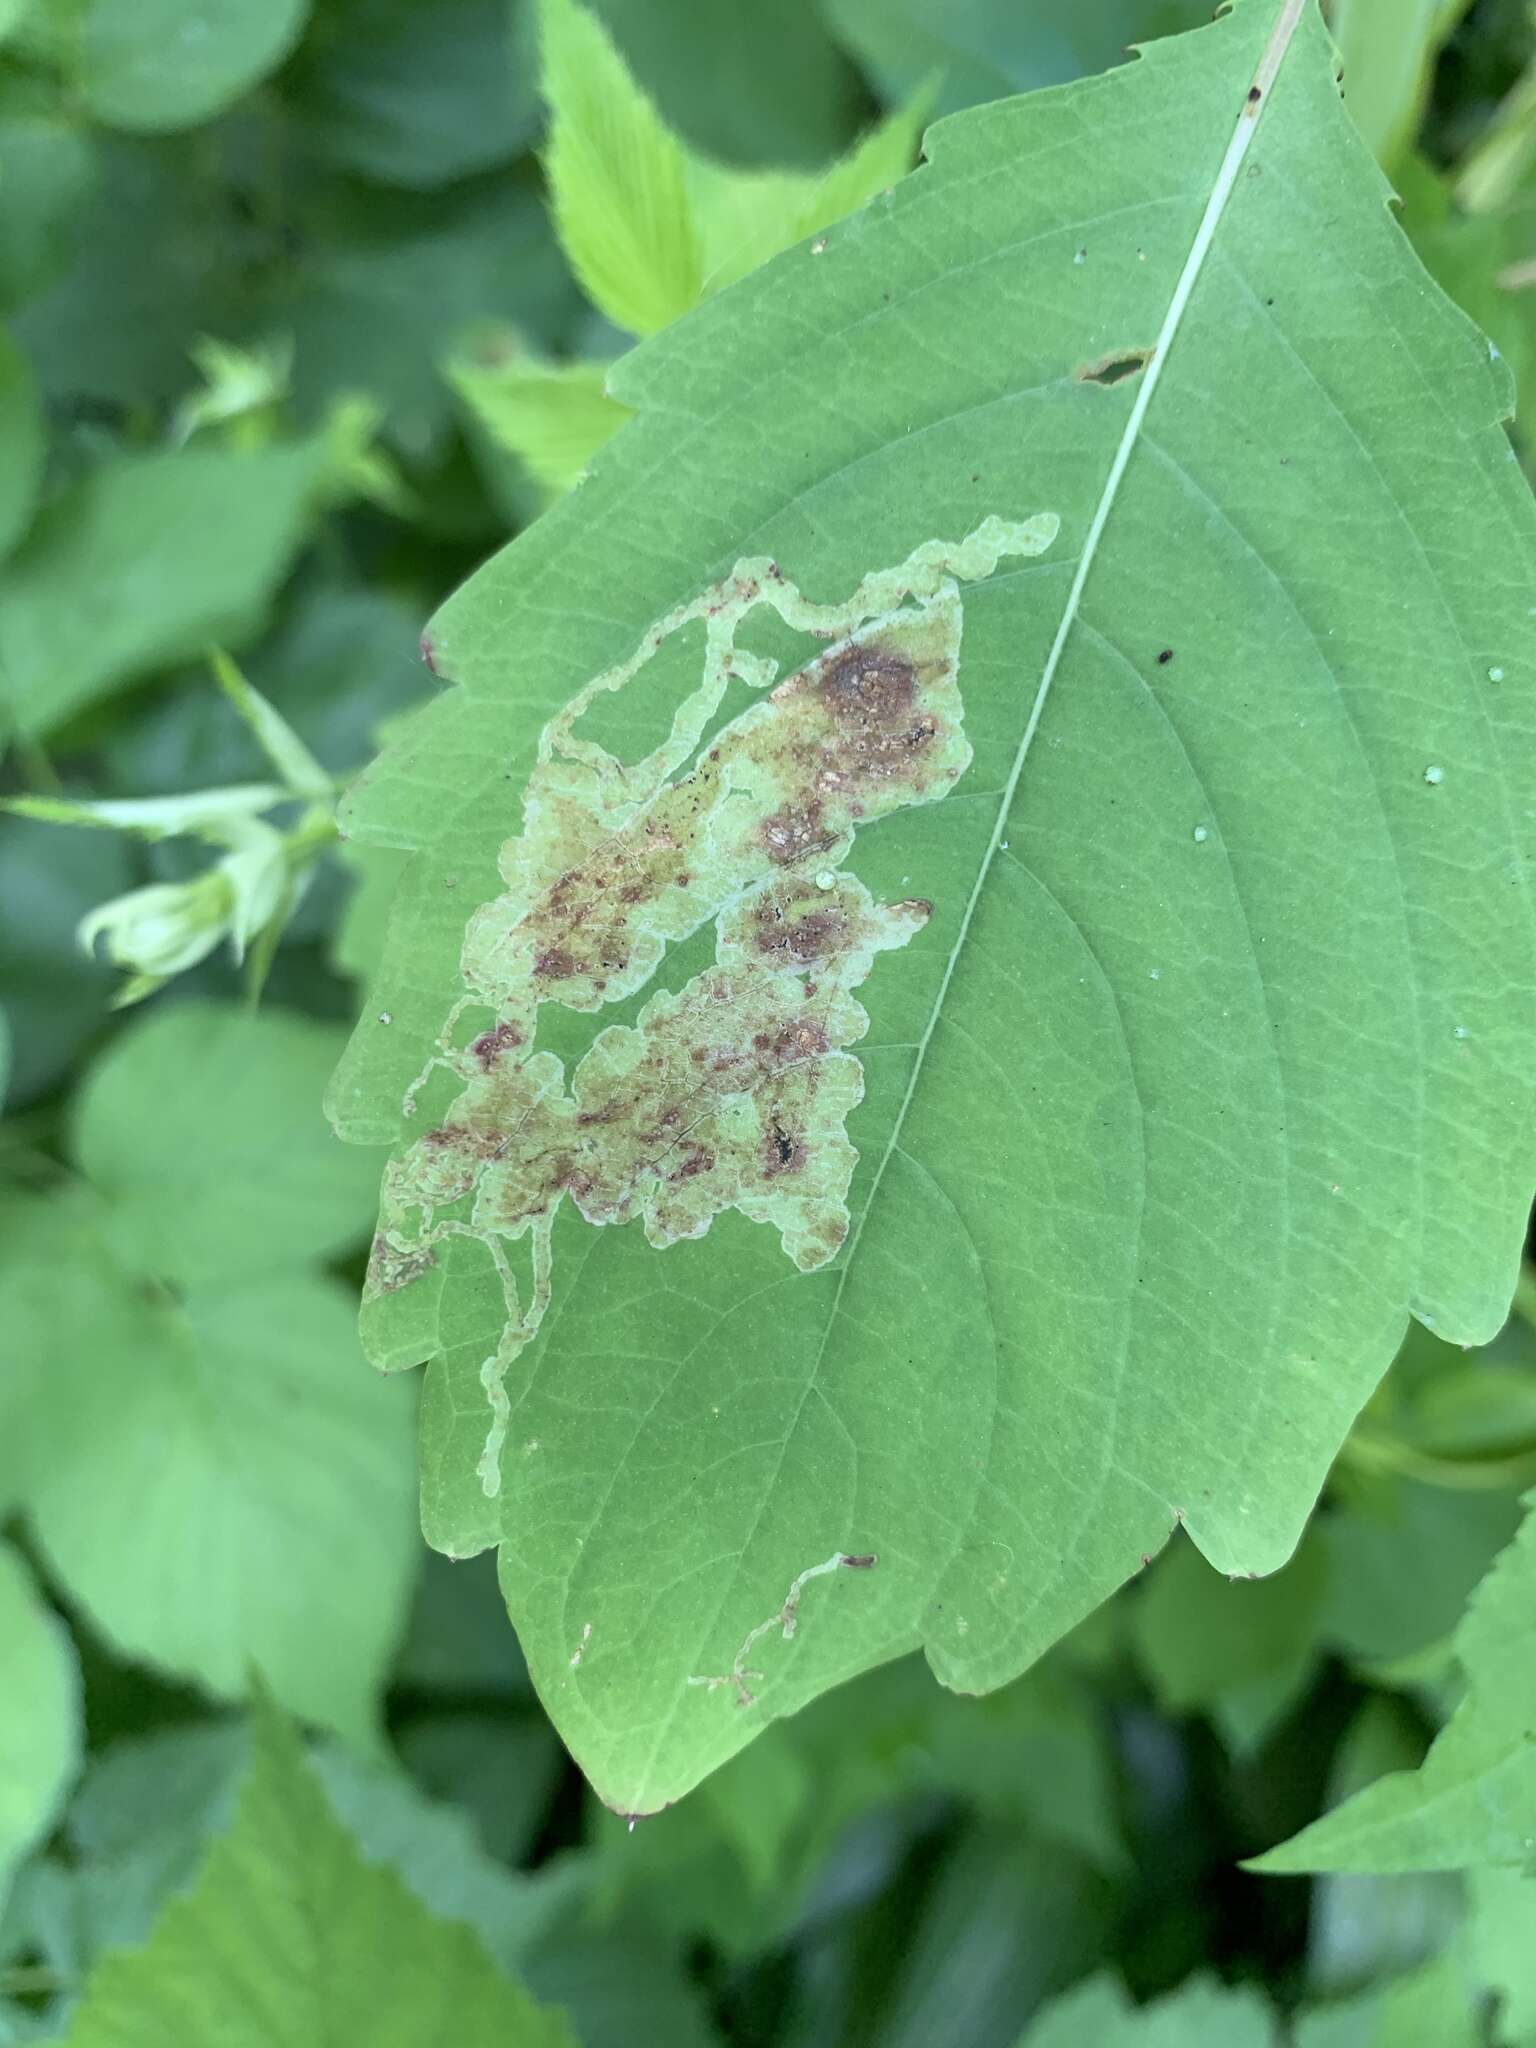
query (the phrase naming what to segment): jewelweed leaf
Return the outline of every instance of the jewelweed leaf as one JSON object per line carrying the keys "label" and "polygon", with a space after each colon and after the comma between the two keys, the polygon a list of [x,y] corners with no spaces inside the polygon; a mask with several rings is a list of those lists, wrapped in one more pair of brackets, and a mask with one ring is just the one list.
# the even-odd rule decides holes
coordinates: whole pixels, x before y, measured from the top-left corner
{"label": "jewelweed leaf", "polygon": [[452,681],[355,789],[348,830],[411,849],[376,987],[330,1098],[344,1134],[396,1143],[364,1319],[379,1364],[425,1360],[423,1512],[431,1541],[456,1555],[493,1545],[534,1684],[598,1791],[623,1812],[676,1799],[773,1717],[919,1644],[944,1683],[979,1692],[1011,1679],[1153,1554],[1180,1521],[1220,1572],[1269,1573],[1286,1561],[1342,1438],[1416,1313],[1455,1343],[1486,1340],[1506,1314],[1531,1189],[1533,932],[1526,857],[1536,632],[1528,609],[1533,509],[1504,432],[1508,374],[1419,268],[1390,217],[1386,185],[1340,103],[1328,38],[1303,0],[1249,0],[1105,76],[959,115],[929,131],[926,165],[851,219],[780,257],[623,361],[611,389],[635,413],[574,492],[477,575],[431,625],[428,656]]}
{"label": "jewelweed leaf", "polygon": [[1527,1499],[1527,1516],[1512,1546],[1503,1553],[1473,1596],[1453,1641],[1469,1690],[1417,1770],[1393,1772],[1373,1783],[1250,1866],[1269,1872],[1328,1871],[1390,1872],[1499,1866],[1530,1871],[1536,1850],[1536,1754],[1529,1709],[1536,1663],[1536,1518]]}
{"label": "jewelweed leaf", "polygon": [[368,1860],[335,1814],[290,1728],[270,1706],[258,1714],[253,1757],[231,1830],[215,1842],[192,1889],[167,1905],[143,1947],[109,1954],[95,1970],[65,2038],[72,2048],[129,2048],[177,2039],[217,2039],[233,2048],[311,2048],[342,2038],[402,2048],[448,2039],[467,2048],[574,2048],[575,2038],[562,2015],[542,2008],[496,1967],[476,1934],[462,1924],[437,1918],[411,1894],[397,1873]]}

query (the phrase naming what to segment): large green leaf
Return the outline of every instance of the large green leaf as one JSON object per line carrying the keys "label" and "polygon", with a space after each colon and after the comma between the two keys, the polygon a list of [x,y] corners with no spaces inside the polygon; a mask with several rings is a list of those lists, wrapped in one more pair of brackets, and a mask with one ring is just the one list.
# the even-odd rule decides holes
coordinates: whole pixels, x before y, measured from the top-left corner
{"label": "large green leaf", "polygon": [[1536,1857],[1536,1749],[1529,1708],[1536,1679],[1536,1516],[1528,1512],[1519,1534],[1478,1590],[1456,1634],[1455,1646],[1470,1689],[1418,1770],[1392,1772],[1257,1861],[1255,1868],[1271,1871],[1347,1870],[1388,1872],[1502,1866],[1530,1870]]}
{"label": "large green leaf", "polygon": [[[1159,1548],[1178,1521],[1222,1572],[1272,1572],[1288,1557],[1331,1457],[1415,1313],[1457,1342],[1487,1339],[1505,1314],[1530,1187],[1532,922],[1523,852],[1530,766],[1532,507],[1502,429],[1509,383],[1477,334],[1430,286],[1389,218],[1386,187],[1338,102],[1331,48],[1311,9],[1255,1],[1103,78],[961,115],[930,133],[928,165],[841,227],[782,257],[623,362],[613,394],[637,411],[581,487],[472,581],[432,625],[428,653],[457,686],[419,715],[355,794],[348,829],[420,853],[403,881],[377,990],[332,1091],[337,1125],[370,1142],[402,1134],[367,1311],[369,1348],[390,1367],[425,1359],[423,1509],[430,1540],[455,1555],[499,1544],[505,1593],[543,1700],[600,1792],[622,1811],[657,1807],[818,1691],[920,1643],[945,1683],[980,1691],[1012,1677]],[[629,823],[607,746],[636,763],[747,618],[714,766],[651,796],[688,741],[631,769]],[[668,1182],[652,1167],[669,1057],[742,1079]],[[634,861],[639,907],[605,914],[602,975],[561,942],[562,869]],[[916,594],[881,635],[762,699],[763,655],[791,671],[906,585]],[[634,1059],[659,1094],[628,1131],[617,1067]],[[772,1091],[792,1041],[813,1119]],[[686,822],[728,775],[735,794],[708,837]],[[403,1110],[444,1026],[450,1052]],[[645,1208],[646,1230],[594,1226]]]}
{"label": "large green leaf", "polygon": [[542,2009],[496,1968],[476,1934],[463,1925],[433,1917],[395,1873],[365,1859],[304,1761],[296,1736],[267,1709],[258,1720],[254,1756],[233,1826],[213,1847],[192,1891],[168,1904],[144,1947],[108,1955],[93,1974],[66,2037],[71,2048],[162,2048],[169,2042],[218,2042],[228,2048],[316,2048],[344,2040],[404,2048],[451,2042],[458,2048],[574,2048],[574,2036],[561,2015]]}

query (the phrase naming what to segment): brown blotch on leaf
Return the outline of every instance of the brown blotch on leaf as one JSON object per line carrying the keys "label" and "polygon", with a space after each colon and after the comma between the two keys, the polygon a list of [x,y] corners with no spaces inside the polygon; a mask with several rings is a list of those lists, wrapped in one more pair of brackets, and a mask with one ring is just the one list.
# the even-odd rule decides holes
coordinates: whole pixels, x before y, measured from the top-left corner
{"label": "brown blotch on leaf", "polygon": [[828,831],[823,821],[823,808],[820,800],[814,797],[802,806],[790,805],[765,817],[759,830],[761,842],[770,859],[780,866],[790,865],[810,853],[823,851],[835,843],[835,835]]}
{"label": "brown blotch on leaf", "polygon": [[503,1022],[472,1041],[469,1050],[484,1072],[490,1073],[502,1052],[521,1046],[524,1042],[524,1035],[511,1023]]}
{"label": "brown blotch on leaf", "polygon": [[707,1147],[699,1146],[693,1148],[669,1177],[674,1182],[685,1181],[712,1169],[716,1162],[716,1154]]}
{"label": "brown blotch on leaf", "polygon": [[887,726],[905,716],[913,704],[917,689],[917,675],[912,661],[875,641],[855,643],[832,657],[824,664],[818,687],[824,702],[839,720],[866,725]]}
{"label": "brown blotch on leaf", "polygon": [[542,978],[554,980],[568,979],[578,971],[578,964],[570,952],[562,948],[550,948],[538,955],[533,962],[533,972]]}
{"label": "brown blotch on leaf", "polygon": [[1108,387],[1121,383],[1141,373],[1150,362],[1155,351],[1150,347],[1111,352],[1092,362],[1080,365],[1073,374],[1077,381]]}

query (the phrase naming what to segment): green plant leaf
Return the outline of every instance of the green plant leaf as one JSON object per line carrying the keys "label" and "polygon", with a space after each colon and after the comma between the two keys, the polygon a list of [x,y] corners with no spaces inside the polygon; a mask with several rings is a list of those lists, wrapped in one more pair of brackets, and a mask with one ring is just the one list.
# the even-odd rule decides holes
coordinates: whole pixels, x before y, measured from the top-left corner
{"label": "green plant leaf", "polygon": [[820,0],[780,0],[768,11],[747,0],[595,0],[596,9],[638,80],[689,146],[732,164],[817,166],[840,150],[863,116],[864,102],[858,77],[821,20]]}
{"label": "green plant leaf", "polygon": [[824,12],[834,32],[869,71],[888,101],[906,97],[929,75],[940,78],[939,107],[945,112],[1067,81],[1121,62],[1130,44],[1201,25],[1210,13],[1201,0],[1101,0],[1087,8],[1072,0],[1038,0],[1023,9],[1006,0],[823,0]]}
{"label": "green plant leaf", "polygon": [[10,552],[27,528],[42,477],[46,448],[45,427],[36,380],[24,354],[4,332],[0,330],[0,557]]}
{"label": "green plant leaf", "polygon": [[78,1767],[81,1740],[78,1663],[66,1628],[39,1595],[20,1559],[8,1545],[0,1545],[0,1640],[5,1646],[5,1684],[0,1689],[0,1902],[4,1899],[14,1866],[50,1824]]}
{"label": "green plant leaf", "polygon": [[111,1205],[113,1237],[133,1264],[180,1286],[214,1285],[332,1256],[355,1246],[367,1230],[371,1193],[369,1163],[336,1144],[316,1106],[341,1035],[333,1027],[297,1016],[184,1002],[157,1010],[118,1038],[93,1068],[75,1105],[75,1153],[82,1170]]}
{"label": "green plant leaf", "polygon": [[488,362],[469,354],[451,361],[446,373],[474,419],[496,444],[519,458],[533,480],[556,494],[574,487],[595,454],[630,417],[630,410],[608,395],[606,385],[608,365],[600,363],[547,363],[514,355],[501,362]]}
{"label": "green plant leaf", "polygon": [[1260,1997],[1250,1991],[1229,1989],[1201,1979],[1191,1980],[1173,1994],[1139,2010],[1113,1980],[1099,1976],[1057,2001],[1022,2037],[1017,2048],[1074,2048],[1091,2041],[1095,2048],[1274,2048],[1274,2018]]}
{"label": "green plant leaf", "polygon": [[1508,2041],[1511,2048],[1530,2048],[1536,2041],[1536,1947],[1530,1938],[1536,1923],[1536,1878],[1531,1873],[1482,1868],[1469,1874],[1468,1942],[1479,1979],[1495,1991],[1500,1999],[1499,2039]]}
{"label": "green plant leaf", "polygon": [[258,1716],[254,1756],[231,1831],[214,1845],[192,1891],[167,1906],[143,1948],[109,1955],[96,1967],[65,2037],[71,2048],[162,2048],[167,2041],[217,2041],[229,2048],[311,2048],[341,2039],[399,2048],[448,2039],[462,2048],[575,2048],[564,2017],[540,2008],[494,1965],[476,1935],[462,1925],[437,1919],[411,1895],[398,1875],[369,1862],[335,1816],[303,1757],[296,1737],[270,1708]]}
{"label": "green plant leaf", "polygon": [[1435,56],[1467,10],[1467,0],[1337,0],[1329,23],[1339,53],[1347,107],[1374,153],[1385,164],[1392,164],[1417,130],[1428,95]]}
{"label": "green plant leaf", "polygon": [[0,593],[0,673],[10,717],[24,733],[43,734],[78,710],[160,666],[197,655],[211,642],[244,639],[258,622],[304,537],[327,462],[319,442],[239,454],[201,448],[113,457],[48,505],[7,567]]}
{"label": "green plant leaf", "polygon": [[684,150],[635,81],[602,24],[575,0],[540,0],[543,88],[551,112],[545,164],[560,241],[585,292],[610,320],[636,334],[652,333],[687,311],[699,299],[702,262],[688,199]]}
{"label": "green plant leaf", "polygon": [[92,140],[80,121],[62,112],[51,94],[30,78],[0,75],[0,183],[7,197],[0,213],[0,307],[11,310],[48,282],[67,260],[75,226],[87,207],[95,183],[97,164]]}
{"label": "green plant leaf", "polygon": [[701,158],[691,158],[688,168],[690,190],[703,253],[703,292],[711,293],[744,276],[770,258],[859,208],[911,169],[923,125],[931,109],[932,93],[922,90],[875,127],[843,156],[819,172],[743,171]]}
{"label": "green plant leaf", "polygon": [[1493,1865],[1529,1869],[1536,1854],[1536,1749],[1529,1710],[1536,1668],[1536,1517],[1529,1510],[1519,1533],[1477,1590],[1455,1635],[1455,1647],[1469,1690],[1418,1770],[1387,1774],[1250,1866],[1266,1872],[1451,1870]]}
{"label": "green plant leaf", "polygon": [[1341,2003],[1301,2014],[1294,2031],[1295,2048],[1421,2048],[1432,2041],[1436,2048],[1479,2048],[1488,2038],[1467,1978],[1452,1952],[1410,1975],[1371,1989]]}
{"label": "green plant leaf", "polygon": [[330,163],[383,183],[430,191],[503,162],[528,145],[537,117],[534,65],[515,61],[508,0],[446,0],[424,9],[417,0],[344,0],[325,8],[283,83],[317,153]]}
{"label": "green plant leaf", "polygon": [[[929,132],[929,164],[811,248],[782,256],[617,367],[613,394],[636,411],[593,474],[454,598],[428,633],[445,692],[355,789],[347,829],[419,853],[402,881],[376,992],[331,1094],[338,1127],[369,1142],[401,1137],[365,1316],[378,1363],[431,1361],[423,1402],[423,1518],[433,1545],[459,1555],[498,1543],[504,1589],[540,1695],[599,1792],[623,1812],[675,1799],[779,1713],[920,1644],[943,1682],[982,1691],[1015,1676],[1184,1525],[1218,1571],[1269,1573],[1289,1556],[1335,1452],[1415,1313],[1455,1343],[1487,1340],[1507,1312],[1530,1192],[1532,923],[1522,841],[1536,639],[1526,600],[1534,516],[1502,426],[1509,381],[1465,320],[1433,292],[1389,217],[1385,184],[1337,99],[1331,48],[1313,11],[1254,1],[1098,80],[960,116]],[[746,1063],[672,1181],[648,1164],[644,1092],[671,1057]],[[601,962],[555,940],[592,875],[631,861],[640,910],[604,895]],[[875,773],[882,705],[922,682],[913,785]],[[803,1051],[796,1107],[774,1095],[779,1029]],[[853,691],[851,759],[823,723],[866,672],[897,681]],[[700,718],[714,761],[674,784]],[[628,1133],[617,1071],[643,1059]],[[767,655],[800,679],[761,696]],[[864,640],[825,658],[812,627]],[[593,1225],[644,1208],[647,1231]]]}
{"label": "green plant leaf", "polygon": [[376,1696],[401,1627],[418,1552],[409,1521],[411,1405],[361,1372],[344,1288],[303,1272],[226,1283],[176,1300],[142,1271],[116,1269],[94,1219],[77,1204],[35,1202],[10,1214],[0,1286],[10,1344],[0,1494],[23,1505],[52,1570],[117,1648],[232,1699],[244,1696],[254,1667],[293,1710],[366,1742],[376,1739]]}
{"label": "green plant leaf", "polygon": [[305,0],[136,0],[127,8],[112,0],[86,0],[75,32],[74,53],[78,86],[91,113],[106,125],[139,132],[179,130],[208,120],[274,70],[297,42],[310,8]]}
{"label": "green plant leaf", "polygon": [[1327,1584],[1326,1556],[1316,1541],[1308,1540],[1280,1573],[1258,1582],[1229,1581],[1210,1569],[1193,1545],[1179,1542],[1164,1555],[1134,1610],[1133,1634],[1160,1705],[1171,1712],[1208,1711],[1234,1750],[1256,1747],[1294,1700],[1314,1669],[1320,1654],[1319,1625]]}

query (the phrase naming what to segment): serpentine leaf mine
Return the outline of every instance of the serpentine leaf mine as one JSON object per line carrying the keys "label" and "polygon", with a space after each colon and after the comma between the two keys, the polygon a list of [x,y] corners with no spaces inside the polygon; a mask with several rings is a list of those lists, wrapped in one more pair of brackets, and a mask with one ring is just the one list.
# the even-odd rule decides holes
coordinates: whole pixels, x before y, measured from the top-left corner
{"label": "serpentine leaf mine", "polygon": [[[444,1070],[460,1085],[442,1118],[397,1154],[387,1169],[363,1312],[423,1280],[448,1237],[477,1240],[498,1272],[508,1315],[501,1341],[480,1372],[491,1413],[479,1474],[487,1495],[498,1492],[508,1367],[536,1333],[551,1296],[553,1219],[566,1197],[592,1225],[639,1222],[655,1247],[702,1235],[727,1208],[777,1229],[788,1257],[809,1272],[836,1254],[850,1227],[846,1199],[857,1156],[844,1126],[863,1093],[862,1066],[848,1051],[869,1021],[854,995],[880,952],[903,947],[931,915],[925,900],[881,904],[842,866],[859,828],[905,807],[939,801],[970,765],[958,680],[962,622],[959,582],[988,578],[1004,556],[1037,556],[1055,540],[1059,519],[1045,512],[1019,523],[991,516],[960,542],[927,541],[896,567],[870,573],[841,605],[808,601],[769,559],[742,559],[729,577],[656,622],[626,661],[592,679],[544,729],[523,802],[522,831],[501,848],[503,892],[470,916],[460,962],[464,986],[402,1108],[411,1117],[431,1077]],[[575,729],[603,694],[622,690],[673,635],[698,621],[704,626],[703,674],[653,753],[626,763]],[[715,920],[715,963],[675,990],[653,994],[633,1023],[603,1028],[567,1079],[563,1060],[533,1044],[542,1002],[594,1013],[645,988],[667,950]],[[735,644],[738,627],[759,606],[829,646],[776,687],[776,664]],[[704,741],[732,679],[765,693]],[[532,1250],[521,1286],[507,1247],[526,1237]]]}

